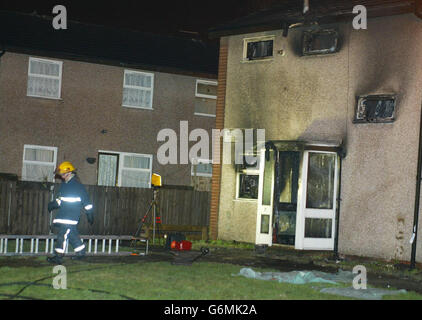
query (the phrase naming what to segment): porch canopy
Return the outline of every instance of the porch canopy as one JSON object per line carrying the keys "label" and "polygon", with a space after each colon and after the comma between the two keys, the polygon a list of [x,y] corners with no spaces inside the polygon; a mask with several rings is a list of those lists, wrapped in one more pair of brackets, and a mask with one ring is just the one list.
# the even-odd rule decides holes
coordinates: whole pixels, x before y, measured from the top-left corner
{"label": "porch canopy", "polygon": [[345,147],[342,140],[337,140],[318,141],[308,140],[268,140],[265,144],[266,150],[272,149],[280,151],[296,151],[311,150],[330,151],[335,152],[344,157],[345,151]]}

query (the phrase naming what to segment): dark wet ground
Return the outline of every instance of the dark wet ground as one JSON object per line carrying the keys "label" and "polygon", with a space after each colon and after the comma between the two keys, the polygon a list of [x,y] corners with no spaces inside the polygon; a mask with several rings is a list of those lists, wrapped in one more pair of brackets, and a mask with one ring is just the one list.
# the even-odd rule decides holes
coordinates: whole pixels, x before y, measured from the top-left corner
{"label": "dark wet ground", "polygon": [[[278,249],[274,249],[262,251],[242,249],[211,248],[208,254],[202,255],[201,251],[197,250],[182,252],[171,252],[161,247],[150,248],[148,255],[144,256],[120,256],[110,257],[104,256],[88,257],[82,262],[75,262],[66,257],[63,264],[98,263],[132,263],[155,262],[168,262],[174,264],[179,264],[186,265],[187,268],[193,264],[204,262],[230,263],[241,267],[260,268],[264,268],[282,272],[297,271],[320,271],[332,273],[336,273],[340,268],[334,260],[330,260],[330,254],[323,252],[318,257],[318,252],[312,252]],[[420,269],[410,275],[399,271],[392,274],[387,274],[379,270],[375,272],[367,271],[368,284],[381,288],[389,288],[404,289],[422,294],[422,270]],[[24,258],[2,257],[0,260],[0,267],[6,266],[11,267],[21,267],[25,266],[34,267],[44,266],[48,264],[44,259],[29,257]],[[356,260],[356,265],[364,263],[361,258]],[[349,261],[349,265],[353,265],[354,261]],[[318,259],[314,259],[317,255]],[[327,263],[320,263],[324,261]]]}

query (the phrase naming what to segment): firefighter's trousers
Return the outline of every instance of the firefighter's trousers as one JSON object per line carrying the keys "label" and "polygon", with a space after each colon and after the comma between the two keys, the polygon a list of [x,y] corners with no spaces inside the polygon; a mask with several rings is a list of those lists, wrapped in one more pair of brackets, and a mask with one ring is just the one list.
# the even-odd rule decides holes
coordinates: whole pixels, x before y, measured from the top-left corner
{"label": "firefighter's trousers", "polygon": [[62,255],[66,253],[67,246],[70,244],[72,247],[74,252],[81,255],[85,255],[85,246],[83,242],[80,237],[79,233],[77,229],[77,225],[61,224],[53,224],[58,230],[55,247],[55,253],[58,255]]}

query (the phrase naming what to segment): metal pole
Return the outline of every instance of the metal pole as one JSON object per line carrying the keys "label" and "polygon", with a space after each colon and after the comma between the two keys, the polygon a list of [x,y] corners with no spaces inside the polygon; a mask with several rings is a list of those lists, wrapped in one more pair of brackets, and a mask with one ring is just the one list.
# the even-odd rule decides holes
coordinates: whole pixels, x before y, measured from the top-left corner
{"label": "metal pole", "polygon": [[[52,211],[50,211],[49,224],[49,231],[50,235],[53,234],[52,229]],[[54,199],[54,182],[50,187],[50,193],[51,193],[50,197],[50,201],[53,201]]]}
{"label": "metal pole", "polygon": [[156,191],[158,190],[154,188],[153,193],[153,244],[155,244],[155,228],[156,212],[156,202],[155,204],[156,198]]}
{"label": "metal pole", "polygon": [[422,110],[421,108],[420,121],[419,143],[418,160],[417,166],[416,185],[415,199],[414,216],[414,221],[413,225],[412,236],[409,242],[412,244],[411,257],[410,269],[414,269],[416,264],[416,256],[417,238],[418,224],[419,210],[420,190],[421,184],[422,150]]}

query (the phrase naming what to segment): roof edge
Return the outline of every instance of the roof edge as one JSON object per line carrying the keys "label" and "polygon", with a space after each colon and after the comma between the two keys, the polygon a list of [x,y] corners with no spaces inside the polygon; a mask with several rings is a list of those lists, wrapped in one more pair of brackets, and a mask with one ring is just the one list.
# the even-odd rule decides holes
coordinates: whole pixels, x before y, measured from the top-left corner
{"label": "roof edge", "polygon": [[44,57],[59,59],[97,64],[125,68],[140,69],[138,70],[175,74],[202,78],[217,79],[217,74],[209,73],[205,72],[191,71],[179,68],[152,65],[126,62],[98,57],[93,57],[73,54],[65,52],[60,52],[33,48],[4,45],[2,48],[6,53],[11,52],[21,54],[34,55]]}
{"label": "roof edge", "polygon": [[[248,23],[248,20],[253,20],[253,18],[259,18],[263,21],[262,15],[268,14],[271,10],[260,12],[238,19],[234,22],[210,29],[209,32],[209,39],[215,39],[227,36],[266,31],[278,30],[283,29],[283,24],[291,25],[294,24],[302,24],[311,19],[321,24],[328,24],[333,23],[348,22],[352,21],[356,14],[353,13],[353,8],[345,8],[326,14],[310,13],[306,18],[302,13],[287,14],[279,11],[280,15],[274,18],[274,10],[271,16],[266,21],[258,23]],[[395,2],[388,4],[380,4],[367,7],[367,15],[368,19],[412,13],[422,18],[422,0],[407,0],[405,1]]]}

